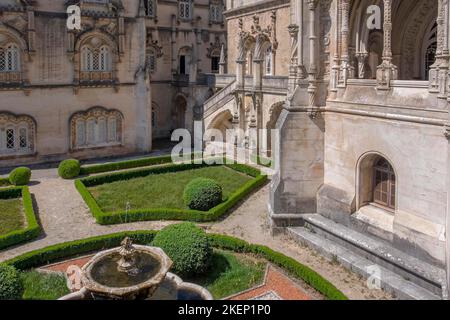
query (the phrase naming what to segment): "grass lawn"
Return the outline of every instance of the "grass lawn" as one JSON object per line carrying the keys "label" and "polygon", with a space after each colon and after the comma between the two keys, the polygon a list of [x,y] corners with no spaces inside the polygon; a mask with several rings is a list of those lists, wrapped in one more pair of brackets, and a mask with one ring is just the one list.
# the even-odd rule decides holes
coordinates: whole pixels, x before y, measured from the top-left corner
{"label": "grass lawn", "polygon": [[109,212],[124,211],[128,201],[130,204],[130,210],[143,209],[163,208],[178,209],[186,209],[183,200],[183,192],[186,185],[195,178],[201,177],[214,179],[222,186],[223,192],[224,200],[232,193],[244,184],[253,178],[224,166],[212,166],[172,173],[155,174],[144,177],[110,183],[88,188],[100,207],[105,212]]}
{"label": "grass lawn", "polygon": [[25,224],[25,218],[23,212],[22,199],[0,199],[0,235],[3,235],[13,231],[19,230],[23,228]]}
{"label": "grass lawn", "polygon": [[258,259],[225,251],[215,250],[213,255],[211,268],[207,274],[191,279],[183,279],[185,280],[206,287],[211,293],[215,299],[221,299],[234,294],[238,293],[256,286],[262,283],[265,273],[266,263]]}
{"label": "grass lawn", "polygon": [[70,293],[69,289],[67,287],[66,280],[64,276],[57,274],[44,274],[34,271],[27,272],[22,272],[21,277],[24,287],[23,300],[56,300],[61,297]]}

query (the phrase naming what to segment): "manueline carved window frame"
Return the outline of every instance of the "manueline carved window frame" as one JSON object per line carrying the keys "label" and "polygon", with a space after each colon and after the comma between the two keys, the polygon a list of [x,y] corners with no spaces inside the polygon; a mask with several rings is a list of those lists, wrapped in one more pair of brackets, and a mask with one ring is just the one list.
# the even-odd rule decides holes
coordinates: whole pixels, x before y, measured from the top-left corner
{"label": "manueline carved window frame", "polygon": [[[80,36],[77,41],[75,46],[74,63],[73,61],[74,69],[74,83],[84,86],[108,86],[118,84],[117,73],[118,75],[117,67],[120,58],[118,45],[111,36],[99,30],[94,30],[96,31],[87,32]],[[104,48],[108,48],[109,52],[109,69],[105,71],[100,70],[86,71],[83,67],[84,62],[83,59],[83,48],[89,48],[94,51],[98,51]]]}
{"label": "manueline carved window frame", "polygon": [[[104,148],[114,146],[121,146],[123,143],[123,115],[120,111],[113,109],[107,109],[103,107],[97,106],[84,111],[80,111],[73,114],[70,119],[70,145],[71,151],[77,151],[89,149]],[[89,139],[88,127],[93,121],[94,125],[93,131],[95,136],[95,130],[99,130],[100,125],[99,124],[100,121],[105,121],[105,141],[94,141],[90,144],[90,140],[94,140],[97,138]],[[84,142],[81,146],[78,142],[80,136],[78,131],[81,123],[84,123],[84,128],[83,137]],[[110,131],[113,121],[115,118],[115,138],[113,138]],[[101,133],[100,131],[97,136]]]}
{"label": "manueline carved window frame", "polygon": [[[15,156],[22,156],[35,154],[36,122],[30,115],[19,115],[9,112],[0,112],[0,139],[5,139],[7,130],[13,130],[14,140],[12,148],[7,148],[6,144],[0,141],[0,159]],[[22,141],[25,137],[26,146],[22,147]],[[25,136],[21,134],[25,128]]]}
{"label": "manueline carved window frame", "polygon": [[0,48],[7,49],[8,46],[13,46],[17,47],[18,57],[18,67],[16,71],[10,70],[0,71],[0,88],[5,87],[10,88],[15,86],[20,87],[24,84],[29,82],[27,77],[28,73],[28,63],[27,63],[30,59],[27,42],[24,39],[20,33],[10,28],[0,24]]}

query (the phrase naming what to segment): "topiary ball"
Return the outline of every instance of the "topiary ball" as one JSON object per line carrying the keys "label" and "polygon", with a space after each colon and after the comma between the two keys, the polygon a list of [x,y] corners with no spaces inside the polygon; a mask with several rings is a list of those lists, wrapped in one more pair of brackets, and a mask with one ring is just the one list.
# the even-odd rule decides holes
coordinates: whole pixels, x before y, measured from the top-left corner
{"label": "topiary ball", "polygon": [[19,273],[14,267],[4,264],[0,264],[0,300],[17,300],[22,298],[23,288]]}
{"label": "topiary ball", "polygon": [[78,160],[72,159],[68,159],[70,160],[65,160],[61,162],[58,168],[58,173],[61,178],[66,179],[71,179],[79,176],[81,170],[81,166]]}
{"label": "topiary ball", "polygon": [[222,202],[222,187],[215,181],[211,179],[202,178],[198,178],[193,180],[185,187],[184,192],[183,198],[186,206],[193,210],[207,211],[216,206]]}
{"label": "topiary ball", "polygon": [[9,176],[9,180],[12,185],[19,186],[24,186],[29,184],[31,177],[31,171],[29,168],[25,167],[20,167],[15,169],[11,172]]}
{"label": "topiary ball", "polygon": [[157,233],[152,243],[153,246],[163,249],[167,255],[171,258],[173,262],[172,271],[181,276],[193,276],[207,270],[210,264],[212,254],[212,250],[209,241],[205,232],[192,223],[182,223],[169,226]]}

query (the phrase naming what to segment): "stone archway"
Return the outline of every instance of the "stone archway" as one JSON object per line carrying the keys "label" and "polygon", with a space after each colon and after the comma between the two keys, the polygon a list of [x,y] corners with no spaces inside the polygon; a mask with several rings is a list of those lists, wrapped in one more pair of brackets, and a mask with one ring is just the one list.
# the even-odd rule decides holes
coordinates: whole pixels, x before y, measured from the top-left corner
{"label": "stone archway", "polygon": [[267,123],[266,124],[266,130],[267,128],[266,137],[266,152],[265,152],[267,157],[271,157],[272,155],[273,142],[272,139],[272,130],[276,130],[276,124],[281,113],[283,109],[284,103],[285,102],[278,102],[273,105],[272,106],[269,112],[269,118]]}
{"label": "stone archway", "polygon": [[385,156],[377,152],[371,152],[362,156],[358,163],[357,170],[357,181],[356,185],[357,201],[357,210],[365,206],[371,205],[375,205],[389,211],[395,212],[397,203],[397,190],[398,186],[397,179],[397,175],[391,161]]}
{"label": "stone archway", "polygon": [[172,113],[173,125],[175,127],[171,128],[174,130],[182,128],[186,128],[186,122],[187,102],[187,98],[180,94],[175,97],[174,104],[173,115]]}

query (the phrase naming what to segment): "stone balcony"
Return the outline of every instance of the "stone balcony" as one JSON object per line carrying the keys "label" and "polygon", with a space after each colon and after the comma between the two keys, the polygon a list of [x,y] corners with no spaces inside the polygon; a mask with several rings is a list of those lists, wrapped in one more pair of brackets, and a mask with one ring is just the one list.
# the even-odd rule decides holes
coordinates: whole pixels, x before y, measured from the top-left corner
{"label": "stone balcony", "polygon": [[327,102],[326,110],[339,113],[344,113],[395,120],[436,125],[443,125],[448,116],[447,99],[439,99],[436,93],[429,93],[429,81],[421,81],[397,80],[391,81],[390,90],[378,90],[376,80],[362,79],[348,79],[346,87],[340,88],[335,96],[330,95]]}

